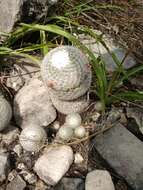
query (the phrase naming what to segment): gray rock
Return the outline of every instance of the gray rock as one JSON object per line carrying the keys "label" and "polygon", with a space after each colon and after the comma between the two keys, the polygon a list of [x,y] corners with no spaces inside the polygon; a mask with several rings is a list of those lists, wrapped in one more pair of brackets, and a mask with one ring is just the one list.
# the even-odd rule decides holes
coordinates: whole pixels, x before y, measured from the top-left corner
{"label": "gray rock", "polygon": [[0,182],[3,182],[6,178],[7,173],[9,165],[8,157],[8,153],[4,152],[6,151],[2,149],[0,151]]}
{"label": "gray rock", "polygon": [[[48,190],[49,189],[47,185],[41,180],[39,179],[36,184],[35,186],[35,190]],[[51,187],[50,190],[52,190]]]}
{"label": "gray rock", "polygon": [[50,0],[28,0],[0,0],[0,31],[2,32],[6,32],[8,33],[12,31],[15,25],[19,22],[27,22],[40,21],[46,19],[47,15],[52,4],[56,3],[56,1]]}
{"label": "gray rock", "polygon": [[[8,78],[7,79],[6,83],[8,87],[12,88],[13,89],[17,92],[23,85],[28,83],[29,82],[31,78],[38,78],[40,75],[40,71],[38,65],[32,63],[28,63],[31,61],[23,58],[20,58],[17,60],[18,59],[12,60],[17,63],[13,64],[12,63],[12,68]],[[11,62],[8,61],[9,65]]]}
{"label": "gray rock", "polygon": [[9,124],[8,128],[5,129],[2,134],[2,142],[3,142],[7,145],[9,145],[15,141],[15,139],[16,141],[19,135],[19,129],[17,127],[10,125]]}
{"label": "gray rock", "polygon": [[60,183],[55,186],[54,189],[55,190],[84,190],[84,181],[82,179],[78,178],[68,178],[64,177],[60,182]]}
{"label": "gray rock", "polygon": [[48,125],[55,120],[56,116],[56,111],[52,105],[49,95],[41,80],[35,79],[31,80],[28,85],[25,85],[16,95],[14,101],[14,113],[15,119],[18,125],[22,127],[28,126],[32,124],[34,124],[40,126],[46,126]]}
{"label": "gray rock", "polygon": [[16,144],[13,149],[13,150],[18,156],[19,158],[21,156],[22,150],[22,146],[20,144]]}
{"label": "gray rock", "polygon": [[35,184],[37,180],[37,176],[29,171],[27,170],[22,170],[20,173],[23,177],[25,181],[26,181],[30,184]]}
{"label": "gray rock", "polygon": [[63,146],[59,146],[51,147],[45,150],[45,153],[37,160],[35,164],[34,169],[38,176],[46,183],[50,185],[54,185],[58,183],[59,181],[68,170],[71,165],[73,162],[73,152],[71,148],[71,147],[64,145]]}
{"label": "gray rock", "polygon": [[85,186],[85,190],[115,190],[114,185],[112,181],[111,177],[108,171],[102,170],[94,170],[87,174],[86,179]]}
{"label": "gray rock", "polygon": [[119,124],[115,127],[114,127],[107,132],[104,133],[104,134],[97,137],[93,140],[94,146],[101,155],[111,166],[118,174],[125,178],[125,179],[130,185],[135,190],[141,190],[143,187],[143,177],[142,179],[143,173],[143,143],[138,139],[123,126]]}
{"label": "gray rock", "polygon": [[[95,39],[94,39],[88,35],[83,34],[78,36],[80,41],[89,48],[93,52],[96,57],[101,56],[101,58],[105,64],[107,71],[112,72],[116,70],[117,66],[111,55],[108,52],[104,46],[100,43],[99,42],[97,43]],[[109,48],[110,52],[115,54],[117,58],[120,62],[122,61],[126,54],[126,50],[120,47],[114,43],[112,38],[109,36],[107,36],[103,35],[103,38],[102,38],[108,48]],[[125,60],[123,66],[124,69],[128,69],[136,65],[136,62],[132,55],[128,55]],[[95,29],[95,33],[99,35],[103,34],[100,31],[96,30]]]}
{"label": "gray rock", "polygon": [[126,108],[127,116],[129,118],[133,118],[136,122],[138,126],[140,131],[143,133],[143,112],[141,108],[135,107],[128,107],[130,108]]}
{"label": "gray rock", "polygon": [[136,76],[130,79],[131,84],[135,86],[141,90],[143,90],[143,75],[138,75],[140,76]]}
{"label": "gray rock", "polygon": [[26,186],[26,184],[24,180],[18,175],[14,178],[15,179],[11,181],[7,186],[6,190],[24,190],[24,189]]}

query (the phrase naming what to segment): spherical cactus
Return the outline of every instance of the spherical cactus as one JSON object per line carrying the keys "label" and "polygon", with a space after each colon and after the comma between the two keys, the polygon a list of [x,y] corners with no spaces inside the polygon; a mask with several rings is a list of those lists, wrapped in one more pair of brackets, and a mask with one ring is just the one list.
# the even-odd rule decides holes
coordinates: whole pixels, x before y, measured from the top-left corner
{"label": "spherical cactus", "polygon": [[56,116],[56,111],[51,102],[48,92],[41,81],[37,79],[33,79],[28,83],[30,84],[26,85],[21,89],[20,90],[15,97],[14,102],[14,114],[17,124],[23,127],[29,124],[30,123],[34,123],[40,126],[46,126],[48,125],[55,120]]}
{"label": "spherical cactus", "polygon": [[0,131],[1,131],[7,127],[11,119],[12,115],[12,109],[10,105],[6,99],[1,95],[0,96]]}
{"label": "spherical cactus", "polygon": [[51,99],[53,104],[58,111],[64,114],[68,114],[76,112],[79,113],[83,112],[85,108],[87,108],[89,104],[89,102],[87,98],[87,94],[86,94],[83,96],[78,98],[78,99],[70,101],[66,101],[58,99],[57,97],[53,95],[52,97],[51,95]]}
{"label": "spherical cactus", "polygon": [[51,89],[53,93],[59,97],[59,99],[66,100],[72,100],[77,98],[83,95],[89,89],[91,82],[91,70],[89,64],[89,63],[86,57],[78,48],[71,46],[60,46],[50,51],[45,57],[42,63],[41,69],[41,73],[44,83]]}
{"label": "spherical cactus", "polygon": [[58,91],[51,88],[48,88],[52,94],[53,95],[57,96],[60,100],[74,100],[78,98],[86,93],[90,87],[91,83],[91,72],[87,74],[87,76],[86,74],[84,79],[83,81],[78,87],[70,89],[66,91],[60,91],[60,90]]}
{"label": "spherical cactus", "polygon": [[65,119],[66,125],[67,125],[71,128],[74,129],[80,126],[81,124],[81,120],[82,122],[81,116],[77,113],[70,113],[72,114],[68,114]]}
{"label": "spherical cactus", "polygon": [[83,138],[85,136],[86,132],[85,128],[82,126],[80,126],[76,128],[74,132],[75,136],[78,138]]}
{"label": "spherical cactus", "polygon": [[31,124],[31,125],[24,128],[21,133],[19,138],[20,142],[20,143],[25,150],[27,151],[31,151],[35,152],[40,150],[40,149],[44,144],[46,140],[47,136],[45,130],[43,128],[36,125]]}
{"label": "spherical cactus", "polygon": [[65,141],[71,140],[71,139],[73,136],[73,132],[72,128],[70,128],[66,125],[62,125],[64,126],[61,126],[58,132],[58,136],[63,140],[67,140]]}

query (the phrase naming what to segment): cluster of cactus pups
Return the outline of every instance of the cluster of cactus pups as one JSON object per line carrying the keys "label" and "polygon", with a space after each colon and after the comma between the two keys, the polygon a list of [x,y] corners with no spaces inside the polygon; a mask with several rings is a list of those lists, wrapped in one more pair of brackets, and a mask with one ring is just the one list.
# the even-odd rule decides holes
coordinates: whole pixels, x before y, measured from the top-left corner
{"label": "cluster of cactus pups", "polygon": [[50,96],[51,99],[53,104],[58,111],[64,114],[67,114],[75,112],[82,112],[87,106],[89,102],[88,103],[87,96],[87,92],[90,87],[91,83],[91,71],[90,66],[88,60],[84,54],[78,49],[72,46],[61,46],[54,49],[47,54],[44,59],[42,64],[41,71],[42,78],[44,82],[44,83],[48,88]]}
{"label": "cluster of cactus pups", "polygon": [[[20,143],[25,150],[30,151],[38,151],[46,140],[46,133],[43,127],[48,125],[53,122],[56,118],[56,110],[62,113],[67,115],[65,120],[65,124],[60,128],[57,134],[61,139],[67,141],[71,139],[73,135],[78,138],[84,137],[86,132],[84,127],[81,124],[81,118],[79,113],[83,112],[88,105],[89,101],[87,97],[87,93],[90,87],[91,83],[91,75],[92,77],[90,66],[88,60],[84,54],[77,48],[72,46],[60,46],[50,51],[44,58],[41,67],[41,71],[42,81],[37,79],[33,80],[26,86],[19,90],[14,100],[14,113],[15,119],[17,124],[21,126],[23,129],[20,135]],[[0,109],[4,111],[0,112],[1,113],[5,113],[2,118],[0,114],[0,118],[4,119],[0,124],[0,130],[4,129],[8,124],[11,118],[12,114],[11,108],[5,99],[2,102],[0,98]],[[45,102],[45,106],[48,114],[43,107],[43,102]],[[37,85],[39,90],[36,89]],[[37,113],[42,113],[41,115]]]}

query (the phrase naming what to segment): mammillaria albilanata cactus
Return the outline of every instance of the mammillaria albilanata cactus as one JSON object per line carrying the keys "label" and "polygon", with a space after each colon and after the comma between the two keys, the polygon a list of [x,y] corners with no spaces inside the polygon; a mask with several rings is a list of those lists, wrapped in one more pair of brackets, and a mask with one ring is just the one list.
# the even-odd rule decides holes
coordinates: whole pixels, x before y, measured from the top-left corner
{"label": "mammillaria albilanata cactus", "polygon": [[73,100],[85,94],[88,89],[89,89],[91,82],[91,71],[90,66],[88,60],[84,54],[78,48],[71,46],[58,46],[60,47],[55,48],[48,53],[43,60],[41,68],[41,74],[44,82],[52,92],[55,96],[56,94],[58,98],[62,100]]}
{"label": "mammillaria albilanata cactus", "polygon": [[6,99],[1,95],[0,96],[0,131],[1,131],[7,127],[8,127],[8,125],[11,119],[12,115],[12,109],[10,105]]}
{"label": "mammillaria albilanata cactus", "polygon": [[78,112],[76,113],[82,113],[84,109],[85,110],[88,107],[89,103],[89,101],[87,97],[87,94],[84,95],[74,100],[70,101],[61,100],[57,98],[57,97],[52,94],[51,95],[51,99],[53,104],[58,111],[66,115],[67,114]]}

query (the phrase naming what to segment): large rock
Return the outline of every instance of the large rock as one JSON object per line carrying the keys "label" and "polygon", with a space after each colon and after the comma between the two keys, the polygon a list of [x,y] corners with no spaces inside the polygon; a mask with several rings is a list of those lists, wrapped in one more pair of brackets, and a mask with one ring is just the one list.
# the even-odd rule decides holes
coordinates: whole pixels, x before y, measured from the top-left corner
{"label": "large rock", "polygon": [[[117,65],[110,54],[111,53],[115,55],[119,62],[122,62],[126,54],[126,50],[121,47],[117,44],[115,44],[113,40],[110,36],[105,36],[104,34],[102,38],[104,42],[109,49],[110,53],[106,50],[106,48],[100,43],[95,40],[95,39],[88,35],[82,34],[78,36],[80,41],[93,52],[96,57],[98,57],[100,56],[102,61],[105,63],[105,68],[106,66],[107,71],[112,72],[116,70],[117,66]],[[124,69],[128,69],[136,65],[136,62],[133,56],[134,55],[128,55],[124,61],[123,66]],[[101,35],[103,33],[99,32],[101,31],[95,30],[95,32],[97,35]]]}
{"label": "large rock", "polygon": [[42,156],[37,160],[35,164],[34,169],[38,176],[46,183],[50,185],[54,185],[58,183],[59,181],[64,175],[67,172],[73,161],[73,152],[71,148],[71,147],[64,145],[63,146],[59,146],[48,148]]}
{"label": "large rock", "polygon": [[108,171],[100,170],[95,170],[87,174],[85,186],[85,190],[115,190],[114,185],[112,181],[111,177]]}
{"label": "large rock", "polygon": [[85,184],[84,186],[84,181],[82,179],[78,178],[70,178],[64,177],[60,182],[59,184],[54,187],[54,190],[84,190],[85,188],[84,189]]}
{"label": "large rock", "polygon": [[118,174],[125,178],[125,179],[130,185],[134,190],[139,190],[143,189],[143,143],[138,139],[123,126],[119,124],[115,127],[114,127],[107,132],[104,133],[104,134],[97,137],[93,140],[94,146],[101,155],[111,166]]}
{"label": "large rock", "polygon": [[7,144],[5,145],[9,145],[16,141],[19,135],[19,129],[17,127],[10,125],[9,124],[8,128],[7,128],[1,133],[0,134],[2,139],[2,143]]}
{"label": "large rock", "polygon": [[35,124],[39,126],[46,126],[48,125],[55,120],[56,116],[56,111],[52,105],[49,95],[41,80],[35,79],[34,79],[30,81],[28,85],[26,85],[21,89],[19,91],[16,95],[14,101],[14,114],[17,124],[23,127],[28,126],[31,124]]}
{"label": "large rock", "polygon": [[40,21],[46,18],[49,12],[49,10],[52,4],[56,3],[56,1],[52,0],[12,0],[0,0],[0,31],[2,32],[6,32],[8,33],[12,31],[15,25],[19,22],[27,22]]}
{"label": "large rock", "polygon": [[36,78],[40,77],[40,71],[39,66],[35,64],[35,63],[30,60],[25,58],[20,58],[21,57],[17,58],[12,58],[10,59],[4,58],[4,63],[11,68],[10,71],[9,76],[6,81],[6,85],[10,88],[14,89],[17,92],[23,85],[28,83],[31,79],[32,78]]}

